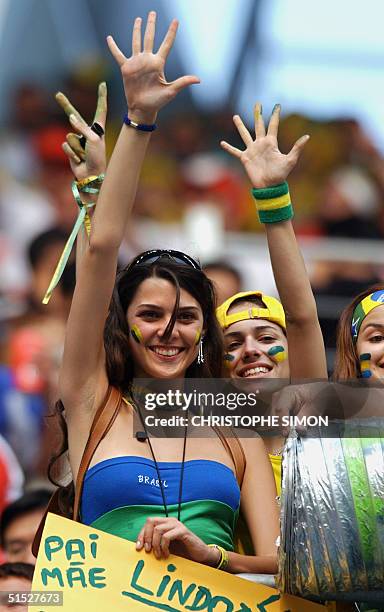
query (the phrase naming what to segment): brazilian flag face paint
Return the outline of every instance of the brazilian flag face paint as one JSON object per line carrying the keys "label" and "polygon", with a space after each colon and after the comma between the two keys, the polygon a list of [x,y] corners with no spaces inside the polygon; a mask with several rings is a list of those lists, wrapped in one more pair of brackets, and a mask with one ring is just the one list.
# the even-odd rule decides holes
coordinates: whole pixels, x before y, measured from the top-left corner
{"label": "brazilian flag face paint", "polygon": [[370,378],[372,375],[371,368],[370,370],[371,364],[371,354],[369,353],[364,353],[359,356],[360,365],[361,377],[364,378]]}
{"label": "brazilian flag face paint", "polygon": [[287,353],[284,347],[280,345],[276,346],[274,346],[270,348],[267,353],[271,358],[272,356],[275,361],[280,362],[285,361],[287,358]]}
{"label": "brazilian flag face paint", "polygon": [[198,345],[200,341],[202,332],[202,330],[198,330],[196,333],[195,340],[195,345]]}
{"label": "brazilian flag face paint", "polygon": [[224,362],[224,364],[227,368],[231,368],[231,362],[233,362],[235,358],[234,356],[229,353],[226,353],[223,358]]}
{"label": "brazilian flag face paint", "polygon": [[142,342],[142,334],[138,326],[137,325],[133,325],[131,328],[131,335],[134,340],[139,344],[143,343]]}

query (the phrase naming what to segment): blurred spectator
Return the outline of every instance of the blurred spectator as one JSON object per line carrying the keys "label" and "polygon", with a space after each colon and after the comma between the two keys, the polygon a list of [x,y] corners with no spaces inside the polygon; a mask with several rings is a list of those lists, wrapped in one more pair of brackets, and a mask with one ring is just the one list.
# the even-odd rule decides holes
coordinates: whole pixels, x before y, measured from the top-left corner
{"label": "blurred spectator", "polygon": [[[11,592],[24,591],[31,591],[34,570],[34,566],[29,563],[5,563],[0,566],[0,592],[7,591]],[[16,612],[28,611],[28,604],[23,604],[7,603],[0,599],[0,611],[6,611],[10,609]]]}
{"label": "blurred spectator", "polygon": [[0,542],[8,562],[21,562],[35,564],[35,559],[31,551],[31,547],[34,537],[51,495],[50,491],[46,489],[39,489],[24,493],[24,495],[6,507],[1,517],[0,532]]}
{"label": "blurred spectator", "polygon": [[242,176],[232,168],[229,162],[222,156],[213,152],[206,153],[193,155],[185,160],[181,169],[185,184],[185,192],[183,196],[184,204],[190,205],[194,203],[209,202],[217,206],[222,212],[226,228],[231,231],[242,230],[248,231],[257,227],[256,216],[252,203],[249,186]]}
{"label": "blurred spectator", "polygon": [[205,149],[208,138],[203,121],[203,116],[199,116],[195,113],[179,113],[175,116],[172,112],[170,121],[165,125],[164,134],[167,134],[166,144],[180,162],[181,161],[196,153],[199,153]]}
{"label": "blurred spectator", "polygon": [[242,276],[238,270],[223,260],[216,260],[210,262],[203,266],[203,270],[209,279],[213,282],[217,296],[217,304],[220,305],[227,299],[233,295],[240,292],[242,288]]}
{"label": "blurred spectator", "polygon": [[0,176],[0,237],[2,249],[0,253],[1,271],[1,280],[0,291],[24,294],[29,282],[29,271],[25,257],[27,246],[36,235],[52,226],[55,218],[55,214],[48,198],[39,188],[24,186],[8,176]]}
{"label": "blurred spectator", "polygon": [[325,233],[330,236],[358,238],[371,238],[378,239],[382,237],[378,224],[378,220],[380,208],[380,193],[375,183],[366,172],[357,167],[350,166],[341,168],[331,174],[326,181],[323,189],[321,206],[319,211]]}
{"label": "blurred spectator", "polygon": [[[40,394],[24,392],[17,388],[14,376],[10,368],[4,365],[0,365],[0,433],[8,442],[16,455],[27,478],[35,476],[39,463],[42,446],[43,420],[46,410],[46,402],[44,397]],[[21,495],[22,478],[16,493],[6,502],[8,503]]]}
{"label": "blurred spectator", "polygon": [[[68,268],[62,283],[58,285],[48,305],[42,306],[41,301],[48,287],[67,240],[69,234],[59,227],[54,227],[38,235],[30,244],[28,248],[28,257],[32,273],[30,293],[30,306],[34,311],[41,310],[46,314],[48,311],[53,312],[66,320],[68,314],[75,282],[74,275],[71,282],[69,279]],[[69,281],[69,288],[65,283]],[[75,271],[71,269],[73,276]]]}
{"label": "blurred spectator", "polygon": [[42,305],[41,301],[50,282],[66,241],[67,234],[59,228],[54,228],[37,236],[28,248],[28,256],[32,272],[27,311],[21,316],[11,321],[7,341],[7,345],[4,351],[13,373],[16,388],[26,393],[44,393],[49,399],[56,394],[57,371],[60,364],[65,332],[65,327],[75,284],[75,265],[73,261],[67,265],[48,305]]}
{"label": "blurred spectator", "polygon": [[24,477],[18,461],[13,451],[5,439],[0,434],[0,512],[2,512],[5,507],[16,499],[21,495]]}
{"label": "blurred spectator", "polygon": [[33,134],[40,130],[50,120],[49,105],[49,98],[43,88],[37,84],[24,82],[15,89],[11,106],[12,112],[9,124],[9,129],[1,134],[0,159],[0,166],[10,175],[18,181],[25,182],[33,182],[36,178],[36,173],[38,169],[38,163],[32,142]]}
{"label": "blurred spectator", "polygon": [[363,262],[357,262],[317,261],[310,278],[317,304],[320,323],[326,347],[329,353],[328,361],[332,366],[332,352],[336,346],[336,329],[340,315],[352,298],[360,293],[368,287],[381,281],[376,265]]}
{"label": "blurred spectator", "polygon": [[72,228],[78,213],[78,208],[73,196],[71,188],[73,177],[69,167],[67,158],[61,146],[65,140],[68,130],[68,126],[62,126],[54,123],[47,126],[36,134],[33,142],[40,164],[39,184],[42,191],[48,199],[53,210],[56,225],[69,233]]}
{"label": "blurred spectator", "polygon": [[43,456],[49,455],[49,445],[43,437],[52,434],[44,426],[43,420],[48,408],[57,398],[58,373],[62,354],[66,323],[75,282],[75,262],[68,264],[58,285],[48,305],[42,305],[41,300],[49,284],[66,242],[67,234],[59,228],[54,228],[41,234],[34,239],[28,249],[28,255],[32,273],[26,313],[9,320],[0,341],[4,364],[0,369],[0,431],[7,439],[19,458],[28,479],[37,476],[41,468],[44,475]]}

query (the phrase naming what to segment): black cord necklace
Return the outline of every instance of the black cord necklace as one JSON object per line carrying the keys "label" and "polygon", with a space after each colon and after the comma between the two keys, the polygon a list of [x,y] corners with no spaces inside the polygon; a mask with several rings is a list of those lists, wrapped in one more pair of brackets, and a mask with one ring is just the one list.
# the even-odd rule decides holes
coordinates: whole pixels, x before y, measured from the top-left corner
{"label": "black cord necklace", "polygon": [[[166,517],[169,517],[168,507],[166,502],[164,489],[161,477],[159,466],[155,455],[147,428],[139,407],[132,402],[132,404],[138,413],[140,418],[141,423],[145,432],[153,459],[159,483],[165,513]],[[188,409],[186,414],[187,422],[184,428],[184,436],[182,457],[178,499],[178,507],[177,518],[180,522],[181,510],[182,496],[184,473],[186,446],[188,427]]]}

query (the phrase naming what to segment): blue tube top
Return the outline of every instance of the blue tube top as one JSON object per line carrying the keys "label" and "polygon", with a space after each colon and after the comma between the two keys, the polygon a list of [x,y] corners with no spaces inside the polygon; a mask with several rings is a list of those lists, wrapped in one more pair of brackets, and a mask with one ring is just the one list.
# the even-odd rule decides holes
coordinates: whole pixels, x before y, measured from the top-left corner
{"label": "blue tube top", "polygon": [[[90,468],[87,472],[84,480],[81,509],[82,523],[90,524],[102,515],[116,508],[134,505],[158,505],[163,507],[163,503],[159,481],[154,462],[146,458],[134,456],[124,456],[105,460]],[[233,511],[237,510],[240,500],[240,493],[237,481],[231,469],[223,464],[209,460],[191,460],[185,462],[183,482],[182,503],[199,500],[214,500],[228,505]],[[161,476],[167,506],[178,503],[179,493],[181,462],[158,462],[159,471]]]}
{"label": "blue tube top", "polygon": [[[135,456],[123,456],[104,460],[88,470],[84,480],[81,507],[82,522],[107,532],[134,541],[148,516],[165,516],[165,512],[158,475],[153,460]],[[185,461],[181,502],[181,521],[206,543],[218,543],[230,551],[233,547],[233,535],[237,519],[240,500],[240,490],[235,476],[229,467],[216,461],[206,460]],[[181,462],[158,462],[158,466],[169,516],[177,516],[179,497]]]}

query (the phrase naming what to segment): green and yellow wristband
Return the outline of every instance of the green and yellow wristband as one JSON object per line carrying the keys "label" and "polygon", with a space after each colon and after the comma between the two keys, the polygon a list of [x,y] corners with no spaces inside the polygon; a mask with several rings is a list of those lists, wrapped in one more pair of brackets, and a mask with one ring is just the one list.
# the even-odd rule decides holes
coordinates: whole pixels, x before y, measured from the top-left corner
{"label": "green and yellow wristband", "polygon": [[290,197],[288,183],[285,182],[278,185],[265,188],[256,188],[252,189],[252,194],[255,199],[260,222],[263,223],[274,223],[292,219],[294,215]]}

